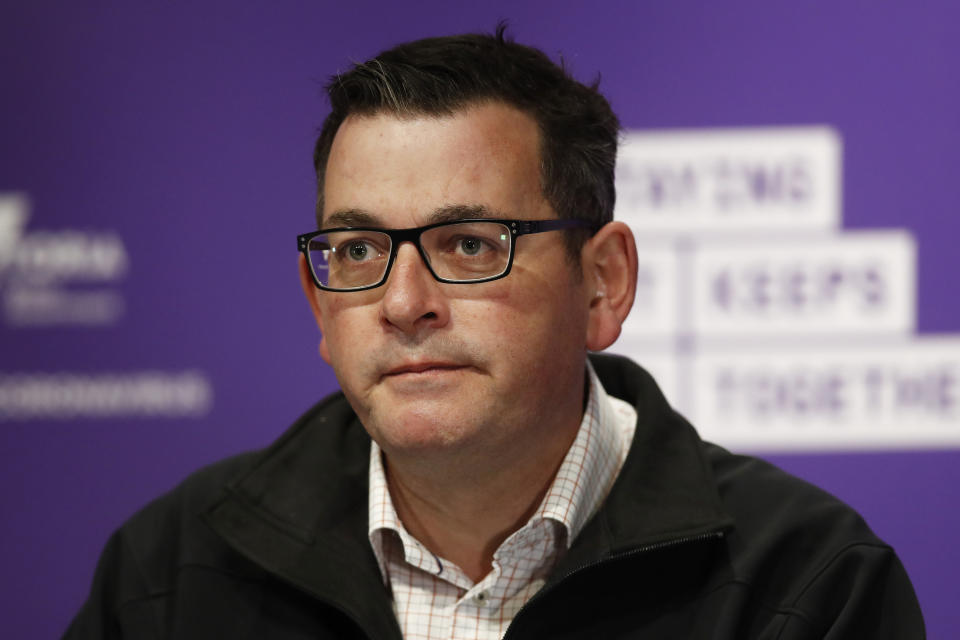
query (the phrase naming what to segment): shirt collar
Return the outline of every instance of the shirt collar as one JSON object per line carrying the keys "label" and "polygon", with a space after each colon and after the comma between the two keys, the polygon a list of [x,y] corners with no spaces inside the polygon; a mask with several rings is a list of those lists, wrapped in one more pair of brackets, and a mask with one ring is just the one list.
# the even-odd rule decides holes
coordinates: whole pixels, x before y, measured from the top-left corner
{"label": "shirt collar", "polygon": [[[626,457],[635,427],[637,414],[632,406],[606,393],[589,360],[587,370],[589,381],[588,399],[578,432],[540,506],[521,531],[545,520],[556,522],[562,528],[565,547],[569,545],[600,506],[613,484]],[[379,446],[371,441],[369,476],[369,513],[368,536],[384,578],[388,579],[385,548],[390,531],[395,532],[402,543],[407,560],[413,564],[429,564],[432,560],[424,555],[429,552],[406,531],[392,504]]]}
{"label": "shirt collar", "polygon": [[629,404],[607,395],[592,366],[588,363],[590,390],[587,403],[578,433],[543,500],[531,520],[550,519],[562,525],[565,530],[567,547],[575,539],[591,516],[597,511],[613,484],[626,457],[636,424],[636,412]]}

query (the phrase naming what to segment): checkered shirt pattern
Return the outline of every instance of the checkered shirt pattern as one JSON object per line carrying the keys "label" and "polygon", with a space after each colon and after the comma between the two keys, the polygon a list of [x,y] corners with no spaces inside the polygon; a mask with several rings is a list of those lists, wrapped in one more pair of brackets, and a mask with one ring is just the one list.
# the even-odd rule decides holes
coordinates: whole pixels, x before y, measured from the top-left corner
{"label": "checkered shirt pattern", "polygon": [[606,394],[593,369],[589,367],[590,388],[588,401],[578,433],[538,509],[526,524],[507,538],[494,554],[492,571],[476,584],[455,564],[434,554],[407,532],[392,505],[379,447],[373,442],[371,451],[369,505],[369,538],[386,583],[392,592],[394,608],[405,640],[499,640],[517,612],[543,585],[549,572],[605,498],[622,467],[633,436],[637,415],[632,406]]}

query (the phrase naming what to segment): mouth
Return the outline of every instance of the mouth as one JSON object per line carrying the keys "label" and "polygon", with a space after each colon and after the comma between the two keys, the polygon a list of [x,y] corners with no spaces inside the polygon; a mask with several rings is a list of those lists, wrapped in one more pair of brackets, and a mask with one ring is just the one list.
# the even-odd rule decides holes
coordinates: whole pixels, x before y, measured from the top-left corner
{"label": "mouth", "polygon": [[382,375],[384,378],[404,376],[407,375],[421,375],[438,374],[469,368],[465,365],[448,362],[423,361],[425,362],[417,362],[405,363],[392,368]]}

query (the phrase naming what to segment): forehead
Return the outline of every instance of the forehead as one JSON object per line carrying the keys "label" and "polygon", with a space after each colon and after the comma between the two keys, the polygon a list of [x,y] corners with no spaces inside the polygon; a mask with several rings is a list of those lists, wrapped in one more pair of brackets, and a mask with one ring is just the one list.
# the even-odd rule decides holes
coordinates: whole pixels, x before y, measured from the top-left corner
{"label": "forehead", "polygon": [[543,199],[540,178],[539,130],[534,120],[523,112],[500,103],[481,103],[445,116],[422,115],[402,117],[389,113],[348,117],[340,127],[332,145],[324,180],[324,221],[334,212],[363,211],[384,219],[386,224],[416,226],[418,217],[438,208],[456,206],[479,207],[510,217],[542,216]]}

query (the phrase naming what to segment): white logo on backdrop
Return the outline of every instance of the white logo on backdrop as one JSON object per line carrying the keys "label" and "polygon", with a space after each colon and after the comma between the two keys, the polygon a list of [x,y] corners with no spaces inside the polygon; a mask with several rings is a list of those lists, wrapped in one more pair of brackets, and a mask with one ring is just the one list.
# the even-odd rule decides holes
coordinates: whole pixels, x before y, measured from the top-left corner
{"label": "white logo on backdrop", "polygon": [[122,239],[114,231],[92,231],[73,229],[26,231],[30,214],[27,197],[19,195],[2,195],[0,199],[0,292],[2,296],[3,321],[9,327],[30,327],[59,325],[106,326],[116,324],[124,314],[125,304],[117,286],[127,274],[129,261]]}
{"label": "white logo on backdrop", "polygon": [[960,445],[960,337],[915,335],[915,241],[907,230],[842,231],[841,226],[841,142],[835,131],[826,127],[629,132],[618,160],[616,217],[630,224],[638,240],[640,259],[638,297],[621,337],[612,350],[631,355],[653,372],[676,407],[691,418],[705,438],[733,447],[758,451]]}
{"label": "white logo on backdrop", "polygon": [[[124,243],[117,232],[72,229],[27,231],[30,214],[28,199],[20,194],[0,194],[0,329],[15,330],[46,327],[65,328],[105,327],[118,325],[126,306],[118,286],[129,272],[129,259]],[[0,372],[0,421],[87,418],[196,418],[207,414],[213,403],[213,387],[205,373],[195,370],[173,371],[142,370],[120,372],[76,373],[63,371],[47,372]]]}

